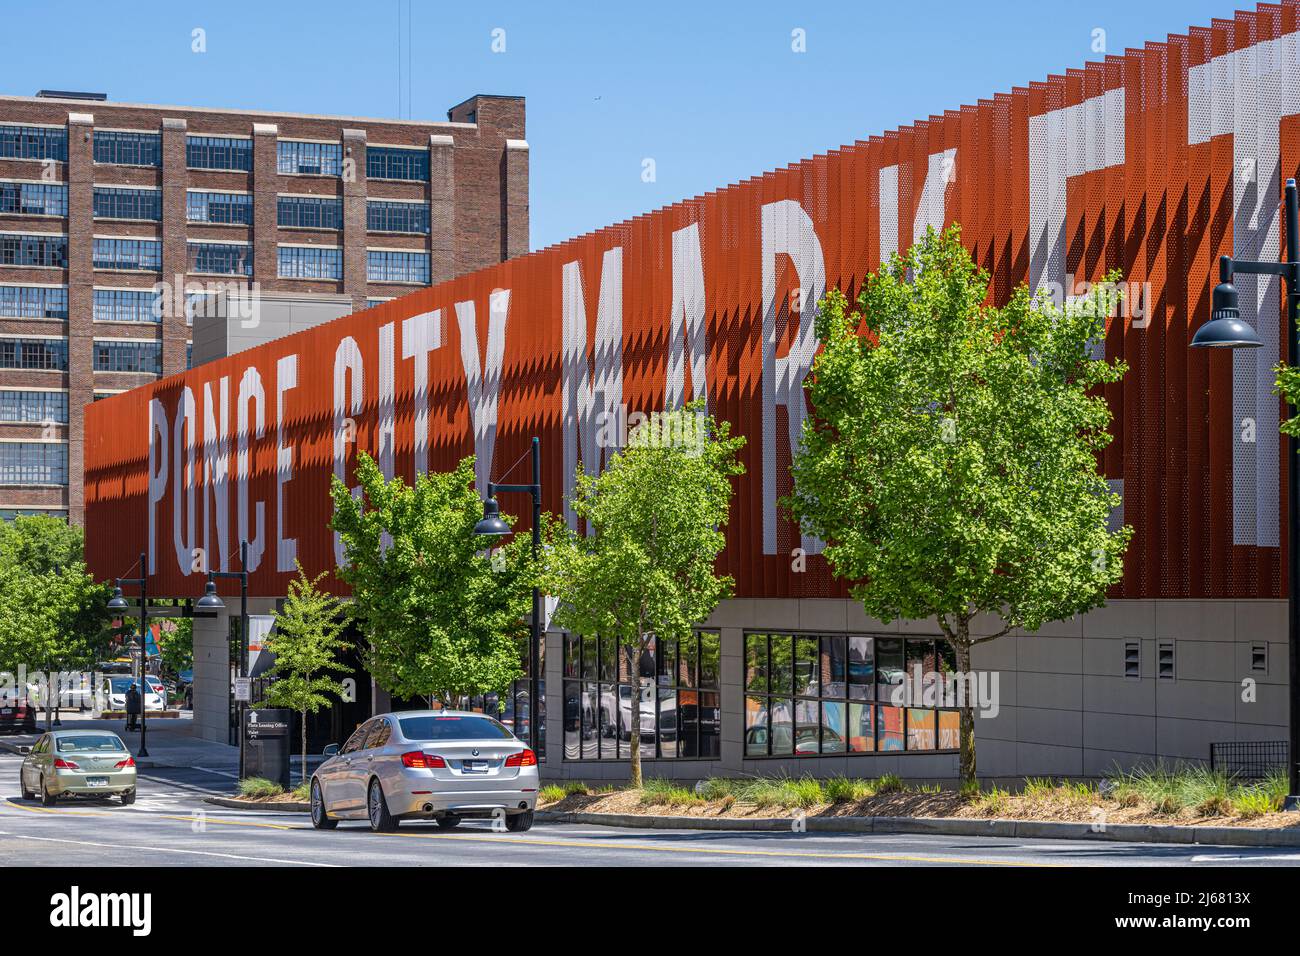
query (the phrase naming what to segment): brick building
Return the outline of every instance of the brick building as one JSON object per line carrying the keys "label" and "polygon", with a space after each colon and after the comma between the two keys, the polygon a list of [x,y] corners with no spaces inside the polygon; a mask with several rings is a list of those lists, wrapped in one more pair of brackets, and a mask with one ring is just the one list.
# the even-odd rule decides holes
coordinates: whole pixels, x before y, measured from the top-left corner
{"label": "brick building", "polygon": [[450,109],[445,123],[114,103],[98,95],[41,91],[36,97],[0,96],[0,518],[39,511],[81,520],[83,505],[83,408],[90,402],[187,368],[193,319],[212,298],[236,286],[257,293],[350,300],[355,310],[528,252],[528,165],[523,98],[478,95]]}

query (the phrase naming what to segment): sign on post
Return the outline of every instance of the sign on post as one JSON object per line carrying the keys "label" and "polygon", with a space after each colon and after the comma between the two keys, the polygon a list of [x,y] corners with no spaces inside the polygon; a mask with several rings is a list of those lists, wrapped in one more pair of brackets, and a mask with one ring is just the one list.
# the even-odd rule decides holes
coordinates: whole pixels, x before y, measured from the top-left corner
{"label": "sign on post", "polygon": [[238,703],[247,703],[251,702],[251,678],[245,677],[236,677],[234,688],[234,700]]}

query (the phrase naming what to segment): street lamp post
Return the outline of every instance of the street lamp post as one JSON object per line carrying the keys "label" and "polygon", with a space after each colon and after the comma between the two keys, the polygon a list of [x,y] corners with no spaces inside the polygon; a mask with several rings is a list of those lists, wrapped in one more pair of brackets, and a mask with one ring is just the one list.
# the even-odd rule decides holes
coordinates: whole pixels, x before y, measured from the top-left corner
{"label": "street lamp post", "polygon": [[[239,580],[241,605],[240,616],[240,648],[238,666],[238,678],[248,677],[247,669],[249,644],[248,627],[249,620],[247,599],[249,574],[247,568],[248,541],[240,541],[240,571],[209,571],[204,596],[195,604],[195,610],[204,615],[215,614],[226,607],[216,592],[215,578],[230,578]],[[246,767],[245,715],[248,702],[240,700],[238,704],[239,764],[239,779],[244,779]]]}
{"label": "street lamp post", "polygon": [[147,554],[141,553],[139,557],[140,578],[116,578],[115,583],[115,592],[107,606],[112,611],[124,611],[129,607],[122,596],[121,589],[123,585],[138,585],[140,589],[140,657],[139,672],[141,732],[140,747],[137,756],[141,758],[148,757],[147,742],[147,686],[145,678],[145,663],[147,659],[147,628],[148,606],[147,583]]}
{"label": "street lamp post", "polygon": [[[535,562],[540,555],[541,537],[541,475],[539,438],[533,436],[531,445],[532,482],[528,484],[497,484],[489,482],[484,507],[484,516],[474,527],[474,535],[482,537],[500,537],[510,533],[510,527],[501,519],[496,494],[500,492],[531,494],[533,507],[532,524],[532,553]],[[541,596],[539,587],[534,585],[532,595],[532,612],[529,647],[529,718],[528,743],[534,754],[538,753],[538,722],[540,710],[539,687],[539,646],[541,638]],[[516,723],[518,719],[518,709],[516,701]]]}
{"label": "street lamp post", "polygon": [[[1197,348],[1251,348],[1263,345],[1255,331],[1240,319],[1236,289],[1232,284],[1234,273],[1281,276],[1286,287],[1286,362],[1293,367],[1300,363],[1300,344],[1297,337],[1297,321],[1300,310],[1300,207],[1295,179],[1287,179],[1285,187],[1286,262],[1266,262],[1242,260],[1226,256],[1220,257],[1220,282],[1213,292],[1211,320],[1197,330],[1190,345]],[[1286,441],[1288,468],[1288,707],[1289,711],[1288,792],[1284,802],[1284,810],[1300,812],[1300,711],[1295,696],[1300,686],[1300,462],[1296,461],[1300,446],[1295,437],[1287,436]]]}

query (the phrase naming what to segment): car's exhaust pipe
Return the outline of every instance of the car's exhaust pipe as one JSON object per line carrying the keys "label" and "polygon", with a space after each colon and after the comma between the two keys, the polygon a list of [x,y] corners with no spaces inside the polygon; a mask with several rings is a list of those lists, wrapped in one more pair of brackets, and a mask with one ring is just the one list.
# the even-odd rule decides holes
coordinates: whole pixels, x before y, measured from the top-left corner
{"label": "car's exhaust pipe", "polygon": [[433,806],[430,802],[423,805],[423,812],[429,813],[433,811]]}
{"label": "car's exhaust pipe", "polygon": [[526,810],[528,805],[526,801],[520,801],[518,808],[521,810]]}

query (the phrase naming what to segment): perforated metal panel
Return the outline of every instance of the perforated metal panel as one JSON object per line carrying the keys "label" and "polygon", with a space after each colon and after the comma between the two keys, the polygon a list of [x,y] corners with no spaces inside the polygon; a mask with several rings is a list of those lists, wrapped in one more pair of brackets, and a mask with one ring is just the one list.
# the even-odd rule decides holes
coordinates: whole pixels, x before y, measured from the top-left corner
{"label": "perforated metal panel", "polygon": [[[961,221],[964,241],[991,276],[991,300],[1004,303],[1018,284],[1054,285],[1071,295],[1116,267],[1126,275],[1129,299],[1105,331],[1107,358],[1122,359],[1131,367],[1123,381],[1105,387],[1115,438],[1100,466],[1124,502],[1114,517],[1135,527],[1119,597],[1270,597],[1282,594],[1285,463],[1276,430],[1282,409],[1271,393],[1273,364],[1281,357],[1280,292],[1276,281],[1238,280],[1243,314],[1266,342],[1256,353],[1193,354],[1188,338],[1207,319],[1217,257],[1281,255],[1280,185],[1300,164],[1300,36],[1296,0],[1262,7],[942,114],[94,404],[85,411],[88,558],[100,578],[125,573],[147,546],[157,594],[199,594],[203,574],[194,572],[193,548],[227,563],[243,533],[256,541],[253,593],[283,595],[296,558],[310,573],[333,567],[337,555],[329,528],[328,478],[337,471],[351,482],[358,448],[377,454],[385,471],[412,478],[418,471],[449,468],[477,451],[480,485],[526,452],[531,435],[542,438],[545,507],[563,514],[563,491],[579,461],[594,470],[617,443],[622,425],[633,414],[707,395],[711,409],[747,439],[721,570],[735,576],[739,596],[835,595],[846,593],[776,502],[790,489],[789,460],[808,409],[802,385],[812,358],[816,298],[829,286],[857,293],[866,274],[928,226]],[[596,431],[612,422],[613,446]]]}

